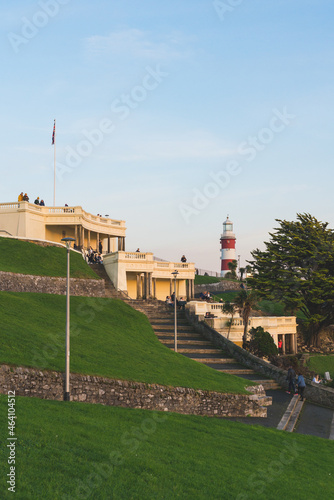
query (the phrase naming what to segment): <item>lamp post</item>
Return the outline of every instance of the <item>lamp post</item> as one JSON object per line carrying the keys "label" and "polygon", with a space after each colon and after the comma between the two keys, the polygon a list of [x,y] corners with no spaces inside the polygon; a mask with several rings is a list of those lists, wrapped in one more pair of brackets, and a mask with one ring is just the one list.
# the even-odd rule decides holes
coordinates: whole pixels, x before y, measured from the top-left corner
{"label": "lamp post", "polygon": [[70,237],[60,240],[66,243],[67,253],[67,267],[66,290],[66,328],[65,361],[65,384],[64,401],[70,401],[69,377],[70,373],[70,250],[71,242],[76,240]]}
{"label": "lamp post", "polygon": [[177,308],[176,289],[176,280],[179,273],[176,269],[175,271],[171,273],[173,275],[174,279],[174,351],[177,352]]}

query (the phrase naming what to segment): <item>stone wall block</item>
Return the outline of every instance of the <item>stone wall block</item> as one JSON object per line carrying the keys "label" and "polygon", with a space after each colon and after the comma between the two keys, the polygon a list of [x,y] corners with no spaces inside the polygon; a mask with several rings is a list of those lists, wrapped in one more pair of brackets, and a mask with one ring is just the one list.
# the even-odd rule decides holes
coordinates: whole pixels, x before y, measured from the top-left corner
{"label": "stone wall block", "polygon": [[[31,275],[19,274],[0,271],[0,291],[23,292],[30,292],[62,295],[66,295],[66,278],[47,277],[43,276],[38,277]],[[71,290],[71,295],[76,296],[105,297],[105,280],[81,279],[71,278],[70,282]]]}
{"label": "stone wall block", "polygon": [[[108,405],[164,411],[170,411],[185,414],[193,414],[211,416],[244,416],[248,415],[266,417],[268,411],[262,404],[263,399],[257,394],[235,395],[219,393],[214,391],[200,391],[189,388],[161,386],[157,384],[132,383],[128,381],[108,379],[91,375],[89,382],[87,376],[71,373],[70,382],[71,400],[92,403],[96,403]],[[32,368],[12,367],[5,365],[0,366],[0,392],[6,394],[9,390],[15,390],[17,395],[37,397],[43,399],[51,399],[62,400],[64,392],[64,375],[58,372],[37,370]]]}

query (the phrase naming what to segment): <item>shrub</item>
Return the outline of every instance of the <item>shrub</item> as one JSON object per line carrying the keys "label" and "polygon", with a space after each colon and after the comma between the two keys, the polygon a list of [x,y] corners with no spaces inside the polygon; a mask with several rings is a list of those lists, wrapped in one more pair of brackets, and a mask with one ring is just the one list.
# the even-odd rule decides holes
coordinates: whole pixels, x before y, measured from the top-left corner
{"label": "shrub", "polygon": [[259,327],[251,329],[249,333],[250,335],[249,350],[256,355],[260,357],[269,356],[274,355],[278,353],[278,349],[274,342],[272,337],[269,332],[265,331],[260,325]]}

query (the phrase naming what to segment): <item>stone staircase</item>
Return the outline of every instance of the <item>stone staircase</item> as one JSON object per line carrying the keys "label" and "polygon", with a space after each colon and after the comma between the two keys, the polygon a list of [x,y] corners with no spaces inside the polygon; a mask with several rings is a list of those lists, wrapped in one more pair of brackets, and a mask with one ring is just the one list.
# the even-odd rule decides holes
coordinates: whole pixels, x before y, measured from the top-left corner
{"label": "stone staircase", "polygon": [[[274,389],[279,389],[280,387],[274,380],[264,379],[252,369],[246,368],[222,350],[217,348],[209,341],[205,339],[198,333],[194,329],[189,323],[182,311],[178,311],[177,316],[177,352],[196,361],[222,372],[235,375],[262,384],[265,390]],[[130,305],[147,316],[158,339],[169,348],[174,350],[174,310],[163,303],[156,301],[132,301]]]}
{"label": "stone staircase", "polygon": [[[177,316],[177,351],[181,354],[203,364],[222,372],[235,375],[262,384],[265,390],[281,388],[276,381],[264,378],[251,369],[246,368],[222,350],[217,348],[209,341],[205,339],[198,333],[194,329],[190,324],[182,311],[178,311]],[[105,285],[106,297],[121,299],[137,310],[143,313],[147,316],[158,339],[167,347],[174,350],[174,310],[162,302],[155,300],[133,300],[125,293],[115,288],[104,268],[102,264],[90,264],[91,267],[99,277],[105,280]]]}
{"label": "stone staircase", "polygon": [[89,264],[91,268],[100,278],[104,279],[105,283],[105,296],[111,298],[126,299],[127,297],[125,293],[117,290],[114,286],[109,277],[104,267],[104,265],[98,264]]}

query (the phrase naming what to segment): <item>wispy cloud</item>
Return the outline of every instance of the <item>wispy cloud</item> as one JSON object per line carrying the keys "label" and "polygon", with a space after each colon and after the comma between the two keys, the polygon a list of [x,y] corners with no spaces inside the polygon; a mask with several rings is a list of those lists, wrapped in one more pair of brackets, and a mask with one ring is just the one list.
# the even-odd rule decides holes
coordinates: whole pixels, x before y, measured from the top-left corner
{"label": "wispy cloud", "polygon": [[235,150],[227,145],[223,144],[220,140],[204,130],[195,130],[190,132],[182,134],[177,134],[170,133],[168,137],[163,137],[159,134],[154,135],[145,133],[134,135],[118,136],[117,142],[117,146],[113,143],[111,151],[109,148],[107,154],[112,155],[114,161],[127,162],[139,161],[188,160],[224,160],[234,156]]}
{"label": "wispy cloud", "polygon": [[190,52],[184,45],[192,40],[186,39],[180,33],[173,33],[164,37],[160,40],[153,40],[151,33],[136,29],[130,28],[113,32],[106,36],[94,35],[85,39],[85,46],[88,53],[93,56],[106,54],[121,55],[125,55],[129,57],[163,61],[173,59],[179,59],[184,57]]}

